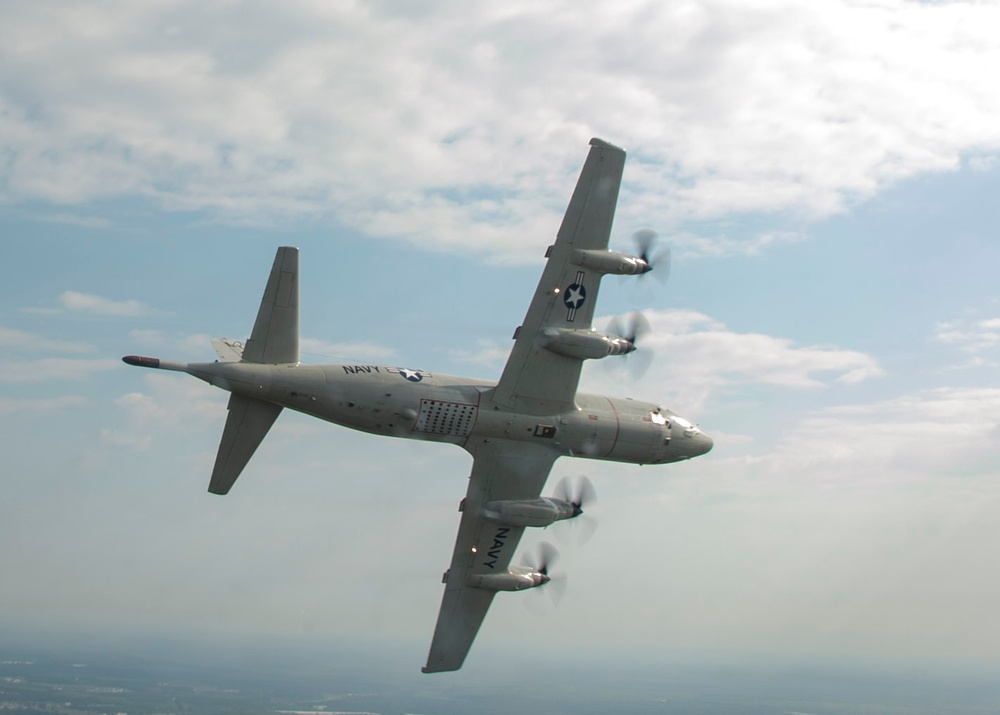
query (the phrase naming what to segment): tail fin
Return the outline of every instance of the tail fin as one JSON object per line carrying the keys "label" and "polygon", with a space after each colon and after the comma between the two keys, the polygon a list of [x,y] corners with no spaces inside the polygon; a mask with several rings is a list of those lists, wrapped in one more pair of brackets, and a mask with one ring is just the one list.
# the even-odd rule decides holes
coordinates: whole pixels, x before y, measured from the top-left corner
{"label": "tail fin", "polygon": [[[238,344],[225,341],[213,341],[220,358],[227,362],[241,358],[243,362],[267,364],[295,363],[299,361],[298,258],[298,249],[293,247],[279,247],[277,251],[259,309],[252,333],[240,355]],[[208,491],[215,494],[227,494],[282,410],[282,406],[232,393],[228,406],[229,412],[214,466]]]}
{"label": "tail fin", "polygon": [[253,330],[241,357],[244,362],[274,364],[299,362],[298,257],[298,247],[278,247],[271,272],[261,302]]}

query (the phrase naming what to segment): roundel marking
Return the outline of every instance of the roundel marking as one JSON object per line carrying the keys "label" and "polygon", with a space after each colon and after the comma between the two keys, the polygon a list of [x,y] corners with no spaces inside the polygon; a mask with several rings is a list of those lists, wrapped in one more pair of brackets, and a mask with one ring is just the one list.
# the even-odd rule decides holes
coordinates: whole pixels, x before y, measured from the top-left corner
{"label": "roundel marking", "polygon": [[563,301],[567,308],[571,310],[577,310],[582,306],[586,299],[586,289],[581,283],[575,283],[570,285],[565,289],[564,294]]}

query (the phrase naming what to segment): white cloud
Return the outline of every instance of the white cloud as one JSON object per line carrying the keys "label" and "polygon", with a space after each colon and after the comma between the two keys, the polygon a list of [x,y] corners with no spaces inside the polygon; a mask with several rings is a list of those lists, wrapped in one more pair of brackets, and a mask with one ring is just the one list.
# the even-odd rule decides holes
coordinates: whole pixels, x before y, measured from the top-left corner
{"label": "white cloud", "polygon": [[42,315],[58,315],[66,313],[74,313],[110,317],[133,317],[147,314],[151,311],[147,306],[133,299],[118,301],[91,294],[74,291],[64,291],[57,300],[58,307],[36,307],[23,309],[27,313]]}
{"label": "white cloud", "polygon": [[107,446],[118,449],[124,449],[137,452],[146,451],[153,445],[153,437],[151,433],[147,433],[142,435],[138,434],[130,433],[128,431],[103,428],[100,432],[101,441]]}
{"label": "white cloud", "polygon": [[[138,347],[170,351],[185,359],[196,360],[199,354],[214,355],[211,345],[211,338],[205,334],[179,335],[169,335],[154,329],[133,329],[129,334],[132,342]],[[185,356],[195,356],[186,359]]]}
{"label": "white cloud", "polygon": [[704,236],[682,232],[670,234],[669,240],[672,250],[678,254],[699,257],[720,257],[738,255],[757,256],[773,245],[801,242],[805,237],[802,233],[788,231],[777,231],[753,235],[744,239],[731,238],[724,235]]}
{"label": "white cloud", "polygon": [[998,157],[995,155],[989,155],[985,156],[973,156],[968,159],[968,165],[973,171],[982,172],[992,171],[998,165]]}
{"label": "white cloud", "polygon": [[175,442],[183,452],[186,462],[197,463],[208,461],[207,470],[211,467],[211,455],[198,448],[199,442],[207,442],[212,450],[216,449],[226,414],[226,393],[203,382],[186,376],[147,370],[141,377],[142,389],[122,394],[113,401],[118,417],[100,429],[100,444],[115,453],[119,450],[145,452],[157,445],[161,450],[165,443]]}
{"label": "white cloud", "polygon": [[872,487],[883,480],[892,482],[992,474],[1000,468],[1000,455],[995,449],[1000,433],[1000,388],[940,388],[877,403],[830,408],[806,417],[784,439],[775,452],[764,459],[777,461],[776,471],[789,474],[809,474],[810,478],[836,481],[860,477]]}
{"label": "white cloud", "polygon": [[[331,342],[303,337],[300,341],[300,349],[304,359],[313,361],[317,358],[328,360],[357,361],[361,360],[386,361],[397,357],[397,350],[386,346],[368,342]],[[211,347],[211,338],[204,334],[182,335],[171,335],[155,329],[135,329],[130,332],[131,339],[139,347],[170,352],[191,360],[201,359],[198,355],[207,353],[214,356]]]}
{"label": "white cloud", "polygon": [[[1000,531],[995,515],[1000,464],[1000,389],[945,388],[909,394],[872,404],[847,405],[806,414],[787,429],[776,428],[776,441],[733,445],[717,435],[715,452],[690,464],[671,469],[670,479],[630,478],[621,498],[602,489],[602,534],[610,528],[626,542],[635,563],[656,563],[665,586],[651,604],[647,594],[634,597],[639,613],[608,616],[594,638],[643,639],[642,626],[658,628],[674,642],[717,649],[759,650],[762,640],[776,652],[864,654],[879,657],[903,657],[917,653],[954,657],[997,657],[998,626],[991,605],[1000,594],[1000,577],[982,565],[995,556]],[[620,570],[619,595],[645,588],[653,574]],[[605,551],[589,558],[605,560],[609,569],[621,558]],[[599,577],[580,575],[593,581],[585,586],[603,590]],[[615,602],[630,612],[629,595]]]}
{"label": "white cloud", "polygon": [[91,345],[79,342],[58,340],[18,330],[7,328],[0,326],[0,348],[39,352],[68,352],[75,353],[92,352],[95,348]]}
{"label": "white cloud", "polygon": [[470,350],[462,349],[454,349],[449,351],[449,355],[452,360],[458,363],[474,365],[487,368],[502,368],[510,353],[512,342],[501,345],[492,340],[481,339],[477,341],[475,349]]}
{"label": "white cloud", "polygon": [[314,356],[331,359],[356,361],[361,360],[384,361],[397,357],[396,349],[373,343],[363,342],[333,343],[311,338],[301,338],[300,343],[300,351],[305,355]]}
{"label": "white cloud", "polygon": [[[676,397],[679,404],[700,405],[710,393],[728,385],[759,384],[796,389],[821,387],[835,382],[852,384],[884,374],[876,360],[865,353],[828,346],[796,346],[792,340],[756,333],[737,333],[706,315],[695,311],[648,311],[644,314],[650,322],[651,331],[638,347],[659,355],[675,356],[668,361],[654,361],[643,381]],[[618,381],[599,367],[587,365],[587,388],[611,392]],[[610,362],[611,367],[622,363]],[[599,327],[605,321],[598,319]]]}
{"label": "white cloud", "polygon": [[933,339],[938,342],[954,347],[972,356],[971,361],[962,366],[970,366],[974,367],[989,364],[980,354],[1000,346],[1000,319],[996,318],[982,319],[962,318],[951,321],[935,323]]}
{"label": "white cloud", "polygon": [[644,224],[666,229],[680,221],[746,211],[790,211],[808,216],[825,215],[919,172],[952,170],[1000,147],[1000,100],[992,79],[1000,70],[1000,50],[991,31],[1000,21],[1000,6],[980,3],[919,4],[902,0],[739,3],[734,0],[686,1],[665,4],[546,3],[497,9],[485,4],[448,4],[420,8],[304,2],[248,6],[96,2],[53,13],[40,5],[16,4],[0,12],[0,141],[9,148],[3,175],[5,201],[40,199],[66,205],[125,195],[144,196],[171,210],[209,210],[232,221],[273,221],[291,216],[328,215],[371,234],[399,236],[441,249],[518,254],[554,232],[591,134],[632,148],[618,225],[623,235]]}
{"label": "white cloud", "polygon": [[135,300],[116,301],[98,296],[74,291],[66,291],[59,297],[59,303],[66,311],[105,316],[130,317],[142,315],[148,311],[147,307]]}
{"label": "white cloud", "polygon": [[89,228],[107,228],[111,226],[111,222],[105,218],[93,216],[88,216],[66,213],[59,213],[57,214],[51,214],[35,217],[39,220],[52,223],[59,223],[79,226]]}
{"label": "white cloud", "polygon": [[24,383],[41,382],[53,380],[83,380],[96,373],[119,368],[123,365],[120,360],[111,358],[74,359],[68,358],[44,358],[33,360],[13,360],[0,362],[0,382]]}
{"label": "white cloud", "polygon": [[62,411],[86,404],[86,399],[79,396],[63,396],[51,398],[16,398],[0,397],[0,414],[6,414],[29,415]]}

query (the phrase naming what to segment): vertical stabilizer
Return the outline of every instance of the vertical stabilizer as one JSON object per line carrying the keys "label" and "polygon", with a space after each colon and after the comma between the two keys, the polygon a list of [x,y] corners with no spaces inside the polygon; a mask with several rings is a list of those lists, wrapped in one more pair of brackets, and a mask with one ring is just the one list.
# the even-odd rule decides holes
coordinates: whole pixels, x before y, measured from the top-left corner
{"label": "vertical stabilizer", "polygon": [[299,363],[298,256],[298,247],[278,247],[269,278],[265,289],[252,333],[243,351],[242,360],[246,362],[269,364]]}

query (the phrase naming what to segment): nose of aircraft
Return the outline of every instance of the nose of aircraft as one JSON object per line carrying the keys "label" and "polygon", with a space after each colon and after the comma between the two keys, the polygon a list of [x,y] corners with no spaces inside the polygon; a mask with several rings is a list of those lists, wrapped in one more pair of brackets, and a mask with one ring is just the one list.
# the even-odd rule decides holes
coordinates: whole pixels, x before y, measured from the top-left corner
{"label": "nose of aircraft", "polygon": [[693,456],[699,456],[708,453],[714,447],[714,442],[712,438],[703,432],[699,432],[692,437],[693,442],[692,446]]}

